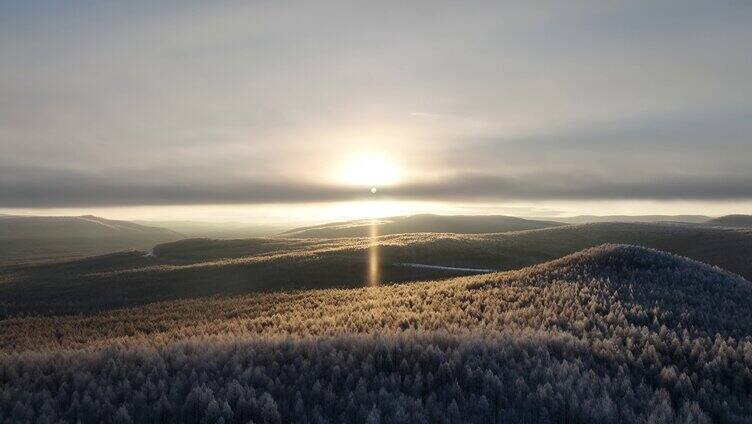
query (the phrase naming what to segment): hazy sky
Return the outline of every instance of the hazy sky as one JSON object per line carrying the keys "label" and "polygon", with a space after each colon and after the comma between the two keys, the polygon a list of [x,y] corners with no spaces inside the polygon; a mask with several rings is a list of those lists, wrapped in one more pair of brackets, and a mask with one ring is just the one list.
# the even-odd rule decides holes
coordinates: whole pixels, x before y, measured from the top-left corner
{"label": "hazy sky", "polygon": [[275,210],[300,211],[309,201],[330,209],[358,199],[406,201],[386,212],[430,209],[429,204],[465,212],[588,213],[606,210],[615,213],[752,213],[752,121],[752,1],[543,2],[358,2],[354,1],[158,2],[0,2],[0,210],[103,210],[115,206],[189,215],[190,205],[250,205],[272,216]]}

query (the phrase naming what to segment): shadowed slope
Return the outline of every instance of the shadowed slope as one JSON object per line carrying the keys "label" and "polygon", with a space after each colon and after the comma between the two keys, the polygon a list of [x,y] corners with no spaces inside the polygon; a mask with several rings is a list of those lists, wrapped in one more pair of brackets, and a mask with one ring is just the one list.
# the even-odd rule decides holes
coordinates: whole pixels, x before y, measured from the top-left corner
{"label": "shadowed slope", "polygon": [[693,223],[697,224],[704,223],[712,218],[702,215],[605,215],[601,216],[593,215],[580,215],[569,217],[555,217],[556,221],[571,224],[596,223],[600,222],[645,223],[669,222],[686,223]]}
{"label": "shadowed slope", "polygon": [[752,215],[728,215],[717,218],[708,221],[708,224],[729,227],[748,228],[752,228]]}
{"label": "shadowed slope", "polygon": [[[752,230],[701,226],[670,223],[596,223],[561,226],[537,230],[511,232],[495,234],[453,234],[445,233],[423,234],[404,234],[378,237],[383,254],[397,262],[410,262],[461,267],[492,268],[502,270],[518,268],[553,259],[587,248],[606,243],[636,244],[686,256],[734,271],[748,278],[752,277],[752,266],[747,259],[752,255]],[[297,249],[327,246],[352,246],[370,242],[366,239],[336,240],[294,239],[254,239],[227,241],[182,241],[157,247],[163,259],[189,259],[194,262],[224,258],[239,258],[258,252],[259,246],[264,246],[265,251]]]}
{"label": "shadowed slope", "polygon": [[179,234],[163,228],[145,226],[125,221],[110,220],[94,216],[89,215],[68,217],[42,216],[0,216],[0,264],[22,261],[36,261],[76,257],[113,252],[129,249],[142,249],[149,248],[155,244],[184,238]]}
{"label": "shadowed slope", "polygon": [[157,221],[135,220],[132,222],[147,226],[155,226],[168,229],[179,233],[190,238],[204,238],[233,239],[272,236],[291,227],[285,226],[266,225],[253,223],[235,222],[212,222],[190,221]]}

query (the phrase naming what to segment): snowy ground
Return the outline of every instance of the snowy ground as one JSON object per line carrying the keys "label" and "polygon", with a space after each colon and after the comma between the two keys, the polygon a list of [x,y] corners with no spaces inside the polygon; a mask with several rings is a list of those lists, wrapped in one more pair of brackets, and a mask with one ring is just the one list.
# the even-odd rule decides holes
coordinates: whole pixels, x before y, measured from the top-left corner
{"label": "snowy ground", "polygon": [[490,269],[469,268],[451,267],[446,266],[432,265],[412,263],[394,263],[395,266],[407,267],[416,268],[431,269],[451,271],[465,272],[472,273],[489,273],[496,272],[496,270]]}

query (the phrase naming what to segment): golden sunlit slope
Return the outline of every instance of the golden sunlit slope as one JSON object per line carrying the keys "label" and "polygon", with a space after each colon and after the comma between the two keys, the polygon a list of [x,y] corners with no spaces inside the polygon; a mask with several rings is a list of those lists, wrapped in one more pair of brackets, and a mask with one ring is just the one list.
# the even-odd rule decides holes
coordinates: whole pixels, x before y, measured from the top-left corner
{"label": "golden sunlit slope", "polygon": [[96,421],[108,414],[135,421],[204,421],[305,422],[322,418],[339,422],[683,422],[743,422],[752,412],[748,398],[752,391],[752,284],[733,274],[681,257],[634,246],[604,245],[541,265],[517,271],[441,281],[344,290],[321,290],[169,302],[93,315],[50,318],[32,317],[1,321],[0,381],[6,388],[0,398],[0,417],[13,421],[75,417]]}
{"label": "golden sunlit slope", "polygon": [[[462,332],[473,330],[510,328],[563,329],[572,332],[584,331],[575,321],[611,311],[612,306],[592,310],[590,303],[623,303],[616,312],[623,313],[628,309],[634,325],[680,325],[735,337],[752,336],[752,283],[730,272],[668,253],[631,245],[602,245],[552,261],[514,271],[461,277],[442,281],[430,281],[362,288],[297,291],[157,303],[139,308],[114,310],[87,316],[29,317],[1,321],[0,344],[5,351],[101,346],[103,341],[146,337],[153,342],[166,343],[187,337],[228,333],[237,334],[293,334],[299,336],[408,330]],[[577,302],[557,312],[568,316],[550,317],[540,312],[571,301]],[[662,312],[650,311],[654,305]],[[706,328],[708,319],[713,324]]]}

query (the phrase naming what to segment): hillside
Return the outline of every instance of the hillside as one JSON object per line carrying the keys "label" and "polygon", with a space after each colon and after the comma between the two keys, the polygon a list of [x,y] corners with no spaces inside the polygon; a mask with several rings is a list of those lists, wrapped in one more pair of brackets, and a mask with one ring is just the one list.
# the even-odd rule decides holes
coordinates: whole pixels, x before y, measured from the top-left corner
{"label": "hillside", "polygon": [[34,261],[78,257],[119,251],[129,249],[141,249],[150,248],[155,244],[184,238],[180,234],[162,228],[145,226],[125,221],[110,220],[94,216],[13,216],[8,215],[0,217],[0,264],[21,261]]}
{"label": "hillside", "polygon": [[554,227],[562,224],[557,222],[529,220],[515,217],[493,215],[489,216],[477,215],[470,216],[421,214],[417,215],[386,218],[374,220],[360,220],[325,224],[316,226],[297,228],[279,234],[280,237],[301,238],[326,238],[365,237],[370,236],[374,227],[377,234],[384,235],[427,232],[432,233],[447,233],[468,234],[493,233],[536,229]]}
{"label": "hillside", "polygon": [[710,220],[707,224],[722,226],[730,227],[747,228],[752,228],[752,215],[727,215]]}
{"label": "hillside", "polygon": [[0,420],[52,422],[61,419],[133,421],[238,422],[468,422],[640,422],[746,422],[752,411],[749,397],[752,393],[752,287],[749,282],[727,272],[684,258],[636,246],[604,245],[523,270],[439,281],[344,290],[323,290],[169,302],[88,316],[32,317],[0,321],[0,382],[5,388],[0,399]]}
{"label": "hillside", "polygon": [[288,228],[280,226],[255,224],[239,222],[211,222],[189,221],[156,221],[136,220],[135,223],[148,226],[155,226],[168,229],[176,232],[188,238],[201,238],[234,239],[272,236]]}
{"label": "hillside", "polygon": [[593,215],[581,215],[570,217],[557,217],[554,219],[558,222],[573,224],[598,223],[604,222],[645,223],[670,222],[691,223],[699,224],[708,222],[712,218],[702,215],[605,215],[601,216]]}
{"label": "hillside", "polygon": [[[335,239],[300,239],[260,238],[241,240],[193,239],[158,245],[148,257],[142,252],[126,252],[64,263],[10,268],[0,272],[0,310],[7,314],[34,313],[86,312],[174,299],[266,291],[361,286],[369,271],[369,256],[374,242],[367,238]],[[469,235],[455,234],[409,234],[382,236],[377,239],[380,281],[396,282],[443,278],[467,274],[460,271],[399,266],[406,263],[478,269],[512,270],[554,259],[590,247],[606,243],[626,243],[646,246],[689,257],[752,278],[752,231],[695,225],[600,223],[496,234]]]}

